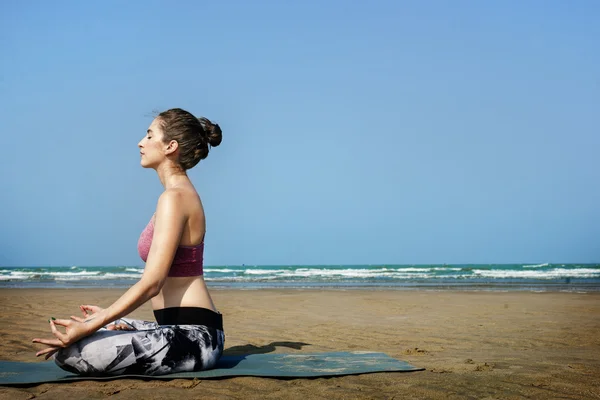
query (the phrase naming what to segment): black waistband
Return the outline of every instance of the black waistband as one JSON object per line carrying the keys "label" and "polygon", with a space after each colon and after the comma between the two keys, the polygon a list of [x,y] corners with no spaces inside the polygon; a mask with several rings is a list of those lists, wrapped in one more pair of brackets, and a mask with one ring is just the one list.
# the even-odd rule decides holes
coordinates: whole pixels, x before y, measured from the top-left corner
{"label": "black waistband", "polygon": [[222,314],[205,308],[197,307],[170,307],[165,309],[154,310],[154,315],[159,325],[202,325],[221,330],[223,330],[223,321]]}

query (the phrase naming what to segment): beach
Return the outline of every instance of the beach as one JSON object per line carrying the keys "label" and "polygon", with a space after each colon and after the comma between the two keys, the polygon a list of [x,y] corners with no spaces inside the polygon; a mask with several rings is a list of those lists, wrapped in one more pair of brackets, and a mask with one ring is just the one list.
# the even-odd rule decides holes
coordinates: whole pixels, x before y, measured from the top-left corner
{"label": "beach", "polygon": [[[330,352],[335,351],[368,351],[381,352],[426,369],[418,372],[382,373],[315,379],[282,379],[243,377],[214,380],[195,380],[147,381],[127,379],[37,385],[28,387],[0,387],[0,399],[88,398],[149,399],[177,398],[270,399],[320,398],[335,399],[445,399],[449,398],[500,399],[534,398],[539,399],[600,399],[600,293],[508,291],[393,290],[339,289],[316,290],[290,289],[269,289],[251,290],[213,289],[211,293],[224,319],[226,335],[225,354]],[[51,337],[47,321],[51,317],[62,318],[78,314],[78,304],[110,305],[125,289],[0,289],[0,309],[2,313],[0,359],[18,361],[44,361],[34,353],[44,346],[31,343],[33,337]],[[152,320],[152,311],[148,302],[129,316],[134,318]]]}

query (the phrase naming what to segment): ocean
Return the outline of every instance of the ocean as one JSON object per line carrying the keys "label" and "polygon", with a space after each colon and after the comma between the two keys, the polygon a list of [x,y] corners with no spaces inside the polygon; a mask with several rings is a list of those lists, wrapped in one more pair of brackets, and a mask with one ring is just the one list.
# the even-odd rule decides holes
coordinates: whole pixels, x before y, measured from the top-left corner
{"label": "ocean", "polygon": [[[205,266],[205,279],[209,288],[257,289],[266,288],[372,289],[495,290],[568,291],[600,291],[600,264],[490,264],[416,265],[347,265],[269,266],[250,265],[232,266]],[[142,276],[143,268],[138,266],[65,266],[33,267],[0,267],[0,288],[128,288]]]}

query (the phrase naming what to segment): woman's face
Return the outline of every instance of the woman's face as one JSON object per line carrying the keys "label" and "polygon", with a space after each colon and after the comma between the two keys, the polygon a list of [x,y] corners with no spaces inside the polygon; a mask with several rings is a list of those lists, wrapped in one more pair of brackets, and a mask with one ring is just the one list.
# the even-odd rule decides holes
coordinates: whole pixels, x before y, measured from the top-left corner
{"label": "woman's face", "polygon": [[161,126],[155,118],[149,127],[145,136],[137,145],[140,149],[141,161],[141,166],[145,168],[154,168],[162,162],[165,157],[165,151],[167,146],[163,142],[163,134]]}

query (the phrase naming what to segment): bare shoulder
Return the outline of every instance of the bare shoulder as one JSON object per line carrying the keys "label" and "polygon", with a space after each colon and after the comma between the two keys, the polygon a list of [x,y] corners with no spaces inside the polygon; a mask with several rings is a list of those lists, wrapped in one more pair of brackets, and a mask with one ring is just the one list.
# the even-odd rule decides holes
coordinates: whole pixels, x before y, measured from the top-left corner
{"label": "bare shoulder", "polygon": [[175,215],[184,215],[188,213],[185,211],[190,209],[190,205],[199,198],[199,197],[195,190],[187,188],[170,188],[172,189],[167,189],[159,196],[157,207],[157,214],[161,213]]}
{"label": "bare shoulder", "polygon": [[167,189],[163,192],[160,194],[158,201],[160,205],[161,201],[163,203],[183,201],[185,194],[186,193],[179,188],[170,188],[172,189]]}
{"label": "bare shoulder", "polygon": [[157,203],[156,214],[156,218],[165,217],[182,217],[184,214],[184,209],[183,205],[185,201],[185,195],[180,191],[176,189],[167,189],[160,195]]}
{"label": "bare shoulder", "polygon": [[177,189],[167,189],[160,195],[158,200],[157,207],[158,209],[176,207],[181,204],[184,200],[184,193]]}

